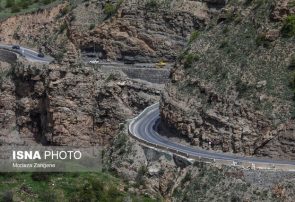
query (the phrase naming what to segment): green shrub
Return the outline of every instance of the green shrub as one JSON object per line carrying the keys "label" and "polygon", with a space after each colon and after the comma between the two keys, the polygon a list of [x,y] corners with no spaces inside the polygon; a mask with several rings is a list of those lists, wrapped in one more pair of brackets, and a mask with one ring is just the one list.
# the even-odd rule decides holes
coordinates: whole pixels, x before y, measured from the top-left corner
{"label": "green shrub", "polygon": [[105,7],[104,8],[104,13],[108,16],[110,16],[114,14],[115,12],[115,6],[111,3],[106,3]]}
{"label": "green shrub", "polygon": [[95,28],[95,24],[90,24],[89,30],[93,30]]}
{"label": "green shrub", "polygon": [[116,76],[113,74],[111,74],[107,77],[106,82],[108,82],[114,80],[116,80]]}
{"label": "green shrub", "polygon": [[295,71],[292,71],[290,75],[290,79],[289,83],[292,90],[294,94],[295,97]]}
{"label": "green shrub", "polygon": [[255,9],[257,9],[261,7],[261,6],[266,4],[267,2],[267,0],[257,0],[256,3]]}
{"label": "green shrub", "polygon": [[[114,147],[117,149],[121,149],[119,148],[125,147],[128,140],[127,136],[122,133],[123,134],[119,134],[119,135],[114,142]],[[112,75],[114,74],[110,74],[110,76]]]}
{"label": "green shrub", "polygon": [[181,185],[183,185],[187,182],[191,180],[192,177],[191,172],[187,172],[183,179],[181,181]]}
{"label": "green shrub", "polygon": [[5,191],[2,196],[2,200],[0,201],[7,202],[13,202],[13,193],[10,191]]}
{"label": "green shrub", "polygon": [[6,0],[5,8],[6,6],[6,8],[10,8],[15,5],[15,0]]}
{"label": "green shrub", "polygon": [[196,40],[198,38],[199,34],[199,32],[197,31],[193,31],[191,34],[189,41],[189,44]]}
{"label": "green shrub", "polygon": [[69,5],[65,6],[62,10],[61,8],[60,14],[60,17],[64,16],[68,13],[69,13],[71,9]]}
{"label": "green shrub", "polygon": [[291,37],[295,36],[295,15],[290,15],[285,19],[284,24],[281,30],[281,32],[284,38],[285,37]]}
{"label": "green shrub", "polygon": [[238,96],[239,98],[244,96],[249,90],[250,87],[243,81],[239,79],[238,79],[236,83],[236,89],[239,94]]}
{"label": "green shrub", "polygon": [[85,183],[80,186],[77,186],[75,191],[70,201],[76,202],[89,201],[123,201],[124,194],[117,189],[114,184],[105,183],[98,179],[93,179],[87,178]]}
{"label": "green shrub", "polygon": [[21,0],[19,3],[20,7],[23,9],[27,9],[32,2],[30,1],[32,0]]}
{"label": "green shrub", "polygon": [[257,46],[261,46],[266,47],[266,48],[270,46],[270,41],[267,39],[265,34],[259,34],[256,38],[256,44]]}
{"label": "green shrub", "polygon": [[49,181],[50,177],[50,174],[45,172],[35,172],[34,174],[33,172],[31,176],[32,180],[37,181]]}
{"label": "green shrub", "polygon": [[63,33],[67,28],[67,24],[65,21],[64,23],[60,25],[59,33]]}
{"label": "green shrub", "polygon": [[147,10],[157,10],[159,8],[159,4],[158,0],[150,0],[146,2],[145,7]]}
{"label": "green shrub", "polygon": [[292,55],[289,67],[290,67],[291,70],[295,70],[295,54],[293,55]]}
{"label": "green shrub", "polygon": [[[289,79],[289,85],[293,93],[294,97],[293,96],[295,102],[295,55],[292,55],[289,67],[290,71],[291,69]],[[294,111],[293,113],[295,113],[295,108]]]}
{"label": "green shrub", "polygon": [[123,0],[118,0],[115,5],[111,3],[106,3],[104,7],[104,13],[106,14],[107,18],[112,16],[117,13],[117,11],[123,2]]}
{"label": "green shrub", "polygon": [[20,7],[16,4],[14,4],[11,8],[11,12],[13,13],[17,13],[20,12]]}
{"label": "green shrub", "polygon": [[295,7],[295,1],[289,1],[288,3],[288,7],[292,8]]}
{"label": "green shrub", "polygon": [[40,192],[39,197],[40,201],[53,202],[59,201],[58,200],[58,198],[56,194],[54,193],[56,192],[48,192],[44,191],[46,192]]}
{"label": "green shrub", "polygon": [[225,41],[222,41],[219,47],[221,49],[229,47],[229,44],[227,40],[223,40]]}
{"label": "green shrub", "polygon": [[143,166],[140,167],[137,174],[135,181],[136,181],[137,185],[144,185],[145,181],[144,177],[147,172],[148,172],[147,167],[143,165]]}
{"label": "green shrub", "polygon": [[248,6],[252,4],[253,2],[253,0],[246,0],[244,4],[244,5]]}
{"label": "green shrub", "polygon": [[184,68],[191,68],[193,63],[199,60],[199,55],[198,55],[194,53],[190,53],[185,56]]}
{"label": "green shrub", "polygon": [[46,5],[47,5],[53,2],[53,0],[43,0],[42,3]]}
{"label": "green shrub", "polygon": [[0,71],[0,85],[2,81],[6,78],[10,76],[12,72],[12,67],[11,69],[3,71]]}

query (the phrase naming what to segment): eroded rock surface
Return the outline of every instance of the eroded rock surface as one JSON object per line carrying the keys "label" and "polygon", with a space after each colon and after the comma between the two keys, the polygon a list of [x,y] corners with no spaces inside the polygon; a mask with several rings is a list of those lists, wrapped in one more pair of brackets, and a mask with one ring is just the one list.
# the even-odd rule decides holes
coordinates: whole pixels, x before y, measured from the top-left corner
{"label": "eroded rock surface", "polygon": [[119,1],[112,1],[112,4],[117,7],[116,12],[109,16],[104,11],[108,1],[99,1],[75,2],[69,3],[65,2],[54,7],[46,9],[30,14],[12,17],[0,23],[0,43],[11,44],[19,44],[30,47],[37,50],[43,51],[53,56],[59,63],[66,64],[74,64],[80,62],[81,51],[83,56],[96,57],[103,59],[118,60],[140,62],[157,62],[161,60],[173,61],[179,54],[185,46],[192,32],[204,26],[209,20],[215,12],[221,8],[225,1],[158,1],[157,5],[148,5],[149,1],[133,0],[127,0],[120,4]]}
{"label": "eroded rock surface", "polygon": [[9,124],[13,124],[14,132],[18,133],[20,137],[28,143],[32,143],[36,142],[44,144],[63,145],[74,145],[85,146],[94,144],[107,145],[114,136],[119,127],[119,123],[123,123],[127,119],[132,117],[139,111],[158,100],[161,88],[161,85],[156,85],[146,82],[134,81],[129,79],[121,73],[116,71],[107,73],[96,70],[92,68],[72,66],[40,65],[24,62],[18,62],[11,71],[10,77],[5,79],[1,84],[1,113],[4,115],[1,122],[2,128],[7,128],[1,134],[9,137]]}
{"label": "eroded rock surface", "polygon": [[[270,20],[273,9],[273,2],[266,2],[259,4],[254,1],[244,8],[238,3],[229,3],[222,11],[216,20],[210,23],[217,25],[199,36],[175,66],[171,75],[171,81],[166,87],[161,99],[161,115],[164,123],[180,135],[189,139],[191,144],[201,147],[220,151],[238,153],[282,159],[295,159],[295,152],[294,148],[295,138],[294,105],[294,94],[288,82],[292,72],[289,67],[295,47],[291,39],[282,38],[280,31],[284,23],[278,22],[274,25]],[[281,5],[282,1],[276,3]]]}
{"label": "eroded rock surface", "polygon": [[116,173],[124,179],[131,185],[128,191],[136,193],[144,193],[157,198],[161,196],[167,201],[213,201],[217,200],[224,201],[230,201],[234,200],[241,201],[263,201],[261,200],[270,201],[276,200],[287,201],[291,200],[294,193],[294,182],[295,176],[293,172],[245,170],[235,167],[220,166],[201,162],[190,162],[186,159],[175,155],[150,148],[145,146],[141,146],[126,133],[128,132],[123,130],[116,137],[111,148],[108,151],[104,163],[105,167]]}

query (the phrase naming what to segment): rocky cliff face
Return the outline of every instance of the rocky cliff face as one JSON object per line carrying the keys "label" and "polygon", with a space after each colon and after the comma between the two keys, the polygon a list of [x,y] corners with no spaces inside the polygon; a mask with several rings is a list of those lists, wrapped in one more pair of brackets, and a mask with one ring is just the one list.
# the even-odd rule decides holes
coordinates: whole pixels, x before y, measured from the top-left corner
{"label": "rocky cliff face", "polygon": [[[185,3],[183,1],[172,3],[175,1],[158,1],[155,5],[147,3],[150,1],[124,1],[118,11],[117,15],[107,20],[94,28],[94,30],[85,33],[81,36],[77,36],[74,30],[73,37],[78,39],[78,43],[84,52],[96,50],[97,54],[104,58],[109,58],[117,60],[123,60],[139,62],[156,62],[162,59],[170,61],[174,61],[178,54],[185,45],[189,36],[192,31],[201,27],[208,21],[210,13],[206,3],[195,1],[189,1]],[[191,7],[197,9],[187,9]]]}
{"label": "rocky cliff face", "polygon": [[103,164],[113,172],[115,172],[129,183],[130,187],[128,191],[132,193],[144,193],[156,198],[160,196],[166,201],[187,201],[189,202],[202,201],[292,201],[294,193],[294,181],[295,177],[294,172],[264,171],[245,170],[234,167],[220,166],[199,162],[192,163],[181,157],[149,148],[144,146],[141,146],[126,133],[123,129],[116,137],[114,143],[108,151],[109,156]]}
{"label": "rocky cliff face", "polygon": [[41,10],[37,12],[20,16],[12,17],[0,23],[1,43],[14,44],[20,44],[39,49],[53,56],[59,62],[64,64],[69,63],[74,64],[80,61],[81,52],[84,57],[99,57],[102,59],[108,59],[141,62],[157,62],[162,59],[169,61],[173,61],[181,51],[186,44],[191,32],[204,26],[215,12],[223,5],[225,1],[203,1],[199,0],[195,1],[177,1],[171,0],[167,1],[135,0],[127,0],[123,1],[112,1],[112,11],[106,8],[111,6],[109,1],[92,1],[64,3],[49,9]]}
{"label": "rocky cliff face", "polygon": [[119,127],[119,123],[123,122],[147,106],[155,102],[159,97],[161,86],[151,84],[127,79],[126,76],[119,72],[115,72],[104,73],[97,69],[75,66],[38,65],[25,62],[19,62],[12,67],[9,75],[5,76],[0,85],[1,133],[4,144],[14,133],[15,139],[19,139],[31,144],[35,142],[44,144],[59,145],[70,145],[85,146],[93,144],[106,145],[114,136]]}
{"label": "rocky cliff face", "polygon": [[70,21],[70,17],[68,13],[70,8],[68,4],[64,3],[65,4],[60,4],[52,8],[37,11],[33,13],[11,17],[1,22],[0,23],[0,31],[1,35],[0,39],[0,43],[5,44],[22,44],[20,45],[31,47],[37,51],[45,51],[46,53],[51,55],[61,63],[63,57],[65,57],[67,52],[70,56],[64,59],[68,61],[74,62],[79,55],[79,53],[68,38],[66,30],[67,25]]}
{"label": "rocky cliff face", "polygon": [[238,2],[230,2],[200,35],[184,52],[177,63],[171,75],[171,81],[166,87],[161,99],[161,113],[163,120],[168,126],[177,131],[180,135],[189,139],[191,144],[211,149],[229,152],[283,159],[295,159],[295,137],[294,106],[293,93],[289,83],[292,72],[290,65],[295,48],[293,39],[284,36],[284,22],[285,16],[291,15],[294,10],[288,1],[242,1]]}

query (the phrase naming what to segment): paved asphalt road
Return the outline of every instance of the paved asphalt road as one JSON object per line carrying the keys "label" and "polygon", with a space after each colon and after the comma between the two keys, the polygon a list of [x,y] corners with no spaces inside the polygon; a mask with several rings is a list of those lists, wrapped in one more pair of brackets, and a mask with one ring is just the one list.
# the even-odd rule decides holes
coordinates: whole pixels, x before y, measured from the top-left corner
{"label": "paved asphalt road", "polygon": [[20,49],[12,49],[12,45],[0,45],[0,48],[12,51],[18,53],[23,56],[28,60],[33,62],[48,63],[49,63],[54,60],[52,57],[48,56],[42,57],[38,57],[38,52],[28,49],[29,48],[20,47]]}
{"label": "paved asphalt road", "polygon": [[214,159],[219,160],[231,160],[236,162],[259,163],[281,164],[288,165],[295,165],[295,161],[276,160],[264,158],[244,157],[244,156],[226,153],[211,151],[191,147],[173,142],[169,139],[165,137],[158,134],[156,130],[159,123],[160,123],[159,104],[155,104],[147,109],[129,124],[129,132],[136,137],[144,140],[155,145],[159,145],[182,152],[183,152],[192,156],[199,157]]}
{"label": "paved asphalt road", "polygon": [[[33,62],[48,63],[49,63],[55,59],[49,56],[42,57],[38,57],[38,52],[35,51],[27,48],[23,47],[20,46],[20,49],[12,49],[12,45],[1,45],[0,43],[0,48],[18,53],[23,56],[28,60]],[[133,67],[140,68],[149,68],[156,67],[156,64],[154,63],[140,63],[130,64],[126,64],[122,62],[117,62],[111,61],[109,62],[101,60],[98,64],[91,64],[94,65],[99,65],[113,67],[118,67],[135,68]],[[171,68],[173,64],[169,63],[168,63],[165,68]],[[88,60],[84,62],[87,64],[89,64],[89,60]],[[164,68],[160,68],[159,70],[163,70]]]}

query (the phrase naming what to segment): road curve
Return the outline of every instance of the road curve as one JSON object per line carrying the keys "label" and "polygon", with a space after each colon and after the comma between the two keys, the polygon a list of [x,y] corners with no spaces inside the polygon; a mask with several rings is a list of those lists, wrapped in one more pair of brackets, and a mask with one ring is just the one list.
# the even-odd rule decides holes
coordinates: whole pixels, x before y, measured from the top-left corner
{"label": "road curve", "polygon": [[159,103],[157,103],[147,108],[139,115],[130,122],[129,127],[129,133],[137,139],[143,142],[153,146],[157,148],[164,149],[174,153],[179,154],[186,157],[198,159],[201,158],[211,159],[225,161],[230,161],[238,163],[266,164],[274,166],[278,165],[289,166],[293,169],[295,165],[295,161],[282,160],[266,159],[267,158],[248,157],[227,153],[212,151],[196,148],[176,143],[165,137],[158,134],[156,129],[160,121]]}
{"label": "road curve", "polygon": [[12,51],[17,53],[21,55],[27,59],[27,60],[32,62],[47,63],[47,64],[54,60],[53,58],[49,56],[39,57],[38,56],[38,52],[35,51],[24,47],[20,47],[20,49],[14,49],[13,50],[12,45],[1,45],[0,43],[0,48],[6,50]]}

